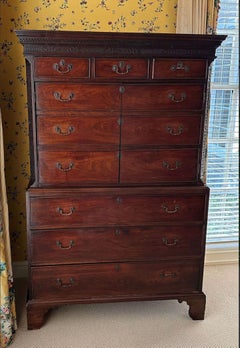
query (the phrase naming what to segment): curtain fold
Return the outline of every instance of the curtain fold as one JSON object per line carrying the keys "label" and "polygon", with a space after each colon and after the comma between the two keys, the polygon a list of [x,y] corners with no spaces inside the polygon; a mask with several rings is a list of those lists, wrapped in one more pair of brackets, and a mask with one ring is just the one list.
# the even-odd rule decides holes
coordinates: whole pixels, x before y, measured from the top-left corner
{"label": "curtain fold", "polygon": [[15,299],[13,285],[13,280],[11,258],[10,241],[9,230],[8,209],[5,178],[4,163],[3,133],[2,126],[1,109],[0,111],[0,347],[3,348],[7,347],[12,341],[14,333],[17,328],[15,304]]}
{"label": "curtain fold", "polygon": [[176,29],[176,33],[189,34],[213,34],[216,32],[217,18],[219,10],[220,4],[220,0],[178,0],[177,16]]}
{"label": "curtain fold", "polygon": [[[220,6],[220,0],[178,0],[177,16],[176,27],[176,33],[189,34],[205,34],[212,35],[216,33],[217,23],[218,14]],[[205,118],[203,142],[202,159],[201,178],[204,183],[206,183],[207,171],[207,146],[208,132],[209,116],[210,94],[210,86],[211,68],[209,74],[209,79],[207,95],[206,94],[207,102],[206,104],[208,116]]]}

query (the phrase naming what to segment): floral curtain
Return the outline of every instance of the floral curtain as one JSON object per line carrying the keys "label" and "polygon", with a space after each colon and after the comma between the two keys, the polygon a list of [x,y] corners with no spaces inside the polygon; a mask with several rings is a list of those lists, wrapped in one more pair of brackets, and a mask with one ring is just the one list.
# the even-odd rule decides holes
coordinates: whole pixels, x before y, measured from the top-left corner
{"label": "floral curtain", "polygon": [[0,347],[3,348],[7,347],[12,341],[14,333],[17,327],[16,320],[15,301],[13,287],[13,281],[11,261],[10,240],[9,231],[8,214],[8,210],[5,181],[4,160],[3,135],[1,113],[0,109]]}
{"label": "floral curtain", "polygon": [[[209,34],[211,35],[216,33],[217,23],[218,14],[220,6],[220,0],[178,0],[177,18],[176,25],[176,33],[193,34]],[[209,81],[207,97],[208,99],[207,104],[208,112],[208,116],[205,120],[204,129],[203,145],[202,160],[201,177],[204,183],[206,182],[207,164],[207,143],[208,131],[209,117],[210,87],[210,81]],[[209,72],[209,78],[211,75]]]}

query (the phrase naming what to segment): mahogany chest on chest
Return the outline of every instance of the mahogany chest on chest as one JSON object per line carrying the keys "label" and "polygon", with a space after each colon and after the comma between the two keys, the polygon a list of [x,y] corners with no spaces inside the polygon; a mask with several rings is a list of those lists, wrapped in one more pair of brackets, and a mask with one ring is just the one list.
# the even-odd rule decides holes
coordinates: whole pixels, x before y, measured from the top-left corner
{"label": "mahogany chest on chest", "polygon": [[190,316],[194,319],[204,319],[205,299],[202,287],[209,189],[201,182],[202,148],[206,109],[209,66],[215,57],[215,50],[225,37],[198,35],[98,33],[25,30],[17,32],[26,57],[31,159],[31,180],[27,193],[28,250],[29,272],[28,329],[40,328],[44,321],[44,316],[50,308],[65,304],[141,300],[177,299],[188,303]]}

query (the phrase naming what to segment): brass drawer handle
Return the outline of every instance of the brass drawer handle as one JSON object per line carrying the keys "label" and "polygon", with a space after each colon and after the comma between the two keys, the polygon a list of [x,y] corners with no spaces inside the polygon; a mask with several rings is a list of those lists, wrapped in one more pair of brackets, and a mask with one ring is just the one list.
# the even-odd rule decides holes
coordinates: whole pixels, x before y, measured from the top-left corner
{"label": "brass drawer handle", "polygon": [[67,246],[63,246],[62,242],[58,240],[57,242],[56,240],[56,245],[61,249],[67,250],[72,248],[74,245],[75,244],[73,240],[70,240],[69,245]]}
{"label": "brass drawer handle", "polygon": [[128,74],[132,67],[130,66],[132,65],[127,64],[123,61],[121,61],[117,64],[119,65],[113,65],[112,67],[112,71],[116,73],[116,74],[123,75]]}
{"label": "brass drawer handle", "polygon": [[164,245],[170,247],[168,246],[172,247],[170,246],[176,246],[178,242],[178,239],[169,240],[165,238],[162,238],[162,240],[164,244]]}
{"label": "brass drawer handle", "polygon": [[57,162],[59,163],[56,163],[56,168],[61,171],[66,172],[67,172],[73,169],[74,165],[74,163],[70,162],[72,163],[69,163],[68,167],[64,168],[61,163]]}
{"label": "brass drawer handle", "polygon": [[60,63],[54,63],[53,65],[53,69],[57,71],[58,73],[63,74],[69,73],[72,69],[73,68],[72,64],[70,64],[66,65],[65,60],[62,59],[58,62]]}
{"label": "brass drawer handle", "polygon": [[57,210],[58,213],[63,216],[68,216],[72,215],[75,210],[75,207],[71,207],[68,212],[64,211],[62,208],[58,207]]}
{"label": "brass drawer handle", "polygon": [[183,132],[184,127],[183,126],[179,126],[178,129],[174,128],[170,127],[172,126],[167,126],[166,129],[169,134],[174,136],[178,136],[182,134]]}
{"label": "brass drawer handle", "polygon": [[183,102],[186,98],[186,93],[182,92],[184,93],[181,93],[179,100],[178,98],[176,98],[175,94],[171,93],[168,95],[168,98],[175,103],[179,103]]}
{"label": "brass drawer handle", "polygon": [[171,167],[171,166],[168,162],[164,161],[163,160],[162,165],[163,167],[171,171],[174,171],[180,168],[182,164],[180,161],[176,161],[175,164],[175,166]]}
{"label": "brass drawer handle", "polygon": [[174,278],[178,275],[174,272],[162,272],[160,275],[161,278]]}
{"label": "brass drawer handle", "polygon": [[189,68],[186,64],[185,66],[184,63],[180,61],[175,65],[171,65],[170,70],[174,72],[174,71],[179,70],[184,70],[185,72],[189,72],[190,69]]}
{"label": "brass drawer handle", "polygon": [[69,102],[73,99],[74,95],[74,93],[70,92],[67,98],[63,98],[61,94],[61,93],[56,91],[55,93],[54,91],[54,95],[55,99],[61,102]]}
{"label": "brass drawer handle", "polygon": [[67,136],[73,133],[74,129],[75,128],[71,126],[70,125],[66,131],[64,131],[58,126],[56,126],[55,129],[56,133],[62,136]]}
{"label": "brass drawer handle", "polygon": [[66,288],[66,287],[70,287],[74,284],[75,280],[72,278],[69,279],[69,283],[64,283],[60,278],[56,278],[58,279],[56,280],[58,285],[61,287]]}
{"label": "brass drawer handle", "polygon": [[161,206],[164,211],[169,214],[174,214],[178,212],[180,207],[177,205],[176,204],[173,210],[170,210],[167,206],[163,204],[162,206]]}

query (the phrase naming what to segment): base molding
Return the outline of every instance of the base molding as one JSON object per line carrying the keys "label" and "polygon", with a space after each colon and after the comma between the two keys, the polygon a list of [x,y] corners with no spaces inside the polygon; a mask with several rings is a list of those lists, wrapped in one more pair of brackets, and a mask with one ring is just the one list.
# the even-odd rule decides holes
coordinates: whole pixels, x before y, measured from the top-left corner
{"label": "base molding", "polygon": [[239,260],[239,251],[237,247],[232,247],[228,248],[222,247],[207,247],[205,259],[205,265],[218,265],[237,264]]}

